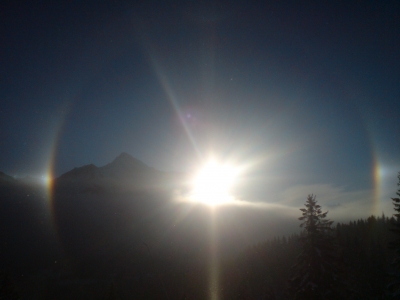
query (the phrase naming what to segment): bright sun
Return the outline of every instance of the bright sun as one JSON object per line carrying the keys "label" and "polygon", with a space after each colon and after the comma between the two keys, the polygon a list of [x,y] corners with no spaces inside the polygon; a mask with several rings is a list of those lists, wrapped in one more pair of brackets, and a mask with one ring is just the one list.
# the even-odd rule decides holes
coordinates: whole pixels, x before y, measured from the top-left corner
{"label": "bright sun", "polygon": [[193,188],[191,196],[192,200],[209,204],[214,205],[228,202],[233,200],[233,196],[231,194],[231,189],[237,179],[238,173],[238,169],[231,165],[219,163],[214,160],[210,160],[199,172],[193,181]]}

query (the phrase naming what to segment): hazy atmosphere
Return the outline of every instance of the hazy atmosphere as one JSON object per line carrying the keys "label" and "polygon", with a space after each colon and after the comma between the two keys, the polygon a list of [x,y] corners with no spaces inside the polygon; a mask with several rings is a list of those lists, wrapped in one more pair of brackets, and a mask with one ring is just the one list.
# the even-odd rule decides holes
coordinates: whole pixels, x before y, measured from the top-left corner
{"label": "hazy atmosphere", "polygon": [[399,3],[395,1],[366,1],[305,2],[287,1],[276,3],[247,2],[173,2],[146,1],[133,3],[121,1],[107,2],[43,2],[2,3],[1,68],[0,95],[2,103],[0,108],[1,144],[0,170],[12,176],[58,176],[74,168],[92,163],[100,167],[111,161],[122,152],[126,152],[150,166],[160,170],[192,172],[210,155],[247,166],[242,194],[246,201],[277,203],[297,207],[308,193],[315,193],[323,204],[339,215],[357,211],[363,214],[387,212],[396,186],[396,175],[400,167],[400,124],[398,115],[400,110]]}
{"label": "hazy atmosphere", "polygon": [[[349,267],[347,280],[357,292],[348,297],[322,299],[365,299],[385,294],[386,274],[394,254],[387,249],[389,228],[395,223],[394,212],[391,196],[395,198],[400,168],[400,1],[121,1],[4,1],[0,6],[0,227],[2,251],[0,271],[9,267],[22,299],[101,299],[109,284],[128,299],[156,299],[168,293],[175,299],[205,299],[205,290],[210,291],[209,299],[302,299],[283,296],[290,267],[303,240],[294,237],[281,239],[275,237],[300,232],[299,223],[305,201],[316,210],[324,234],[332,229],[316,202],[335,224],[360,219],[357,224],[335,226],[335,234]],[[258,250],[229,263],[220,261],[225,252],[235,256],[246,247],[262,241]],[[242,274],[262,274],[255,266],[264,266],[267,259],[272,261],[263,276],[257,275],[242,287]],[[362,292],[362,286],[371,281],[368,274],[375,274],[381,285]],[[253,253],[267,253],[263,262],[248,263],[262,258]],[[162,290],[156,278],[165,278],[166,288]],[[331,245],[327,234],[322,244]],[[372,260],[367,271],[361,267]]]}

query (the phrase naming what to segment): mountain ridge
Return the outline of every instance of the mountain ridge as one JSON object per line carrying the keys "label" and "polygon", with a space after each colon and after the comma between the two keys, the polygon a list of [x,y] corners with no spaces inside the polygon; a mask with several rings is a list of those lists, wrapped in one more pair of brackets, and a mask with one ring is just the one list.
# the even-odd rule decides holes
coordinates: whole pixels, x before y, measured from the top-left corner
{"label": "mountain ridge", "polygon": [[92,181],[106,179],[122,180],[141,177],[148,173],[156,173],[161,172],[148,166],[144,163],[123,151],[120,155],[115,158],[112,162],[100,167],[93,164],[85,165],[81,167],[77,167],[63,174],[57,178],[57,181]]}
{"label": "mountain ridge", "polygon": [[158,173],[161,172],[148,166],[144,163],[130,155],[124,152],[123,152],[118,156],[110,163],[103,166],[99,168],[100,172],[106,176],[104,177],[108,177],[120,180],[138,177],[146,175],[150,173]]}
{"label": "mountain ridge", "polygon": [[[55,178],[53,182],[56,187],[71,187],[84,188],[96,186],[109,187],[127,187],[130,189],[146,189],[153,188],[170,189],[170,188],[184,185],[185,181],[186,173],[178,172],[167,172],[161,171],[149,166],[138,159],[123,151],[122,153],[112,160],[111,162],[99,167],[92,163],[74,168],[66,172]],[[27,180],[23,182],[12,177],[0,171],[0,184],[5,185],[24,183],[30,185],[43,184],[43,181]]]}

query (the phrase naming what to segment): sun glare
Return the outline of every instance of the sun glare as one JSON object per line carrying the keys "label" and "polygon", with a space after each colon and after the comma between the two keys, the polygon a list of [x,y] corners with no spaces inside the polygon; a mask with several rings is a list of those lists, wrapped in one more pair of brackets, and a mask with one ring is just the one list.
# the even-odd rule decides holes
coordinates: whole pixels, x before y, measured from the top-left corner
{"label": "sun glare", "polygon": [[238,173],[238,169],[231,165],[219,163],[214,160],[210,160],[199,172],[195,177],[193,181],[193,188],[191,198],[194,201],[206,203],[212,205],[214,205],[228,202],[233,200],[233,197],[231,193],[231,189],[237,179]]}

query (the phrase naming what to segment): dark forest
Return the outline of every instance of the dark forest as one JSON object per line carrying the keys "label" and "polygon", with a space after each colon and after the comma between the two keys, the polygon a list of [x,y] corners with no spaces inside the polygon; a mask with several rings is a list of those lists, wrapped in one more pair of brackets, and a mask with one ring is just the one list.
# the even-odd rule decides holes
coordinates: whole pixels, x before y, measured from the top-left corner
{"label": "dark forest", "polygon": [[[50,218],[48,207],[43,205],[44,191],[32,182],[17,180],[2,173],[1,181],[1,239],[2,243],[0,292],[2,299],[206,299],[214,297],[218,299],[393,299],[397,297],[399,279],[398,275],[399,263],[399,198],[393,198],[394,216],[373,216],[344,223],[334,223],[314,195],[307,195],[304,207],[299,207],[299,222],[302,232],[286,236],[280,236],[248,245],[241,245],[233,238],[219,232],[220,245],[217,258],[211,265],[208,238],[210,230],[205,211],[200,208],[194,209],[198,219],[193,216],[175,232],[165,233],[167,226],[175,216],[176,206],[165,200],[166,190],[155,190],[137,189],[123,192],[111,183],[99,185],[95,166],[74,170],[60,177],[54,186],[54,220]],[[214,268],[218,274],[214,286],[217,290],[213,292],[210,271]],[[57,235],[51,230],[53,221],[57,226]],[[221,244],[229,244],[224,249]],[[82,176],[90,179],[83,181]]]}

